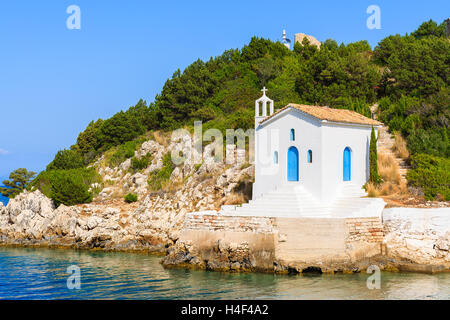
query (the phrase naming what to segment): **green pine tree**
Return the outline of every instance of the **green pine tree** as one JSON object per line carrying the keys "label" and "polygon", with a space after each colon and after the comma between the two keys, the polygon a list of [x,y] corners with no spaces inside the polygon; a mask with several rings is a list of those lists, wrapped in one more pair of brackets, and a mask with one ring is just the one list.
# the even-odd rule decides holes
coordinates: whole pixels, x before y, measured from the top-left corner
{"label": "green pine tree", "polygon": [[24,168],[20,168],[10,173],[9,180],[2,181],[5,187],[0,188],[0,193],[4,196],[9,198],[13,198],[17,195],[21,193],[28,185],[35,175],[36,173],[28,170]]}

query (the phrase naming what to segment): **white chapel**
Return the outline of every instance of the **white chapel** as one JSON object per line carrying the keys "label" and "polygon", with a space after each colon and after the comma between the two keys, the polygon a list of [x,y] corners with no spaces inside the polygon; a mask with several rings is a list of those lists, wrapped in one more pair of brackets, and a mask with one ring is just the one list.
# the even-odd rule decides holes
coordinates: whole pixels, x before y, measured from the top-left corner
{"label": "white chapel", "polygon": [[381,213],[385,204],[383,200],[367,198],[362,186],[369,180],[369,148],[372,125],[377,132],[382,123],[349,110],[310,105],[290,104],[275,112],[274,101],[267,96],[265,87],[262,97],[255,102],[255,181],[253,185],[253,196],[249,203],[236,208],[228,214],[236,215],[304,217],[335,217],[372,216],[377,212]]}

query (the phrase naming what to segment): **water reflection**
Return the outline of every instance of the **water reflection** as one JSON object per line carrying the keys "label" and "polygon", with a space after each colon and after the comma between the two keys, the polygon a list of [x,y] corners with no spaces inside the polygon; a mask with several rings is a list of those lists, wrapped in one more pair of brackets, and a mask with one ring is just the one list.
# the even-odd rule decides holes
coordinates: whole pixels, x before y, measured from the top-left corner
{"label": "water reflection", "polygon": [[[347,275],[289,276],[262,274],[234,274],[196,271],[179,269],[164,269],[160,264],[160,257],[141,254],[92,252],[86,251],[9,248],[0,248],[0,299],[450,299],[450,274],[435,275],[382,273],[381,290],[368,290],[366,284],[367,274]],[[69,266],[75,264],[81,268],[81,290],[69,290],[65,284],[69,275],[65,272]]]}

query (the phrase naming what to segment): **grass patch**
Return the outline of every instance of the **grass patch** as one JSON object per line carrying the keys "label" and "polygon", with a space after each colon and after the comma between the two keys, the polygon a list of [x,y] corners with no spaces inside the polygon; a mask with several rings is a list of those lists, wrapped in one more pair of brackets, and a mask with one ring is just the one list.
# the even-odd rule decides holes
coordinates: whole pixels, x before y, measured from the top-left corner
{"label": "grass patch", "polygon": [[166,153],[163,158],[163,166],[161,169],[152,171],[149,176],[148,183],[152,191],[156,191],[160,190],[164,188],[168,185],[172,173],[175,167],[172,161],[170,153]]}
{"label": "grass patch", "polygon": [[115,167],[119,165],[126,160],[126,159],[131,158],[134,156],[138,145],[138,141],[129,141],[117,147],[116,151],[114,152],[108,162],[110,166]]}
{"label": "grass patch", "polygon": [[398,165],[395,160],[392,156],[385,154],[381,153],[379,154],[378,155],[378,170],[383,182],[389,182],[397,184],[400,184],[401,180],[401,178]]}
{"label": "grass patch", "polygon": [[395,140],[392,149],[397,156],[403,159],[408,159],[410,155],[410,154],[407,148],[407,144],[405,140],[399,132],[395,132],[394,134],[394,138]]}
{"label": "grass patch", "polygon": [[203,163],[203,160],[201,163],[197,164],[194,165],[194,169],[196,173],[198,170],[199,170]]}

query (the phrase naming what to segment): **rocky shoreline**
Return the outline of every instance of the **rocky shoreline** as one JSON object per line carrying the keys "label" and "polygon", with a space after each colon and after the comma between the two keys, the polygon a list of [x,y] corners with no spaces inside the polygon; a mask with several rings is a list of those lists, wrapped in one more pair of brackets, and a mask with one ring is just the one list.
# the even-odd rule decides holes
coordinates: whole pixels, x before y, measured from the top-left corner
{"label": "rocky shoreline", "polygon": [[23,193],[11,200],[7,207],[0,205],[0,246],[42,247],[114,251],[142,252],[165,255],[161,262],[167,267],[179,267],[218,271],[239,272],[300,273],[306,272],[335,273],[341,272],[346,273],[362,272],[375,263],[381,270],[392,271],[405,271],[433,273],[450,271],[450,238],[448,209],[427,209],[393,208],[385,210],[383,225],[384,238],[382,254],[349,262],[345,261],[333,260],[313,264],[309,263],[287,263],[275,257],[270,247],[254,248],[247,241],[235,242],[219,238],[206,252],[191,243],[180,238],[180,232],[183,228],[186,214],[184,210],[170,214],[158,214],[151,210],[152,199],[148,195],[141,203],[124,206],[120,203],[91,204],[70,207],[62,206],[55,209],[51,201],[38,191]]}
{"label": "rocky shoreline", "polygon": [[164,219],[156,218],[145,210],[150,199],[144,200],[140,205],[114,206],[114,203],[102,204],[93,204],[69,207],[62,205],[55,210],[51,200],[38,191],[33,192],[25,192],[10,201],[7,207],[0,206],[0,245],[52,247],[78,249],[97,249],[115,251],[141,251],[163,253],[167,247],[176,241],[176,233],[171,231],[176,229],[176,225],[182,223],[183,216],[171,216]]}
{"label": "rocky shoreline", "polygon": [[[163,253],[177,241],[186,213],[201,210],[213,210],[232,201],[243,201],[242,188],[253,175],[253,166],[246,165],[242,150],[230,149],[235,154],[237,161],[231,165],[226,165],[222,162],[216,163],[213,157],[208,157],[213,146],[205,147],[204,161],[196,166],[191,159],[173,169],[167,190],[156,192],[149,192],[148,180],[151,173],[162,168],[164,155],[179,147],[179,142],[172,142],[165,147],[164,141],[147,140],[135,152],[136,157],[150,155],[152,160],[146,169],[135,173],[130,168],[132,160],[128,159],[112,169],[103,155],[93,165],[102,177],[103,183],[91,186],[102,190],[92,203],[67,207],[63,205],[55,208],[51,200],[37,190],[32,192],[26,191],[11,199],[6,208],[0,201],[0,244],[62,247],[80,249],[93,249],[131,251],[142,251]],[[124,195],[130,192],[137,193],[140,201],[127,205],[123,200]],[[181,150],[185,150],[187,141],[181,140]]]}

